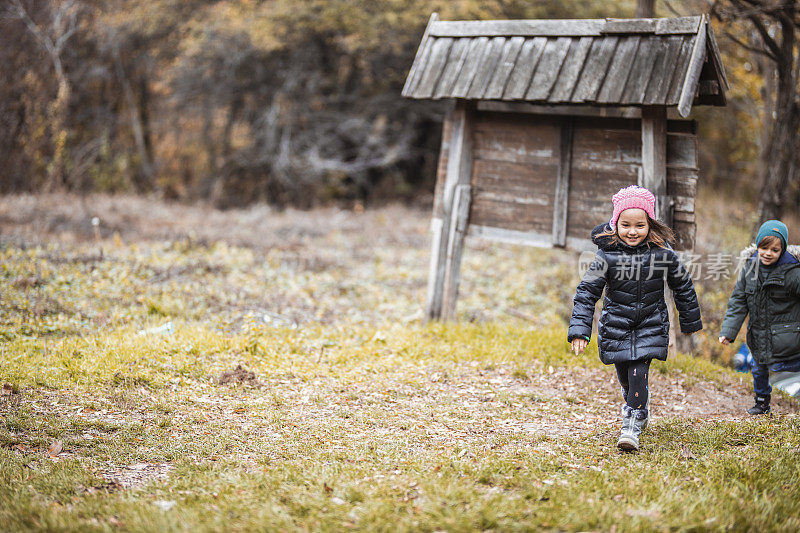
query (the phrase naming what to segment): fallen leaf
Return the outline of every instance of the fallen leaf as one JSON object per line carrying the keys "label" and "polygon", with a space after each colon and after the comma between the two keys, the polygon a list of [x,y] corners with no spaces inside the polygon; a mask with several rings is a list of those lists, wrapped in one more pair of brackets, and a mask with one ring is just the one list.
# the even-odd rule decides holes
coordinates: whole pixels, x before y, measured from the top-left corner
{"label": "fallen leaf", "polygon": [[55,440],[50,446],[48,450],[49,456],[53,457],[57,456],[63,449],[63,443],[59,440]]}
{"label": "fallen leaf", "polygon": [[681,458],[693,460],[697,458],[696,457],[690,449],[686,446],[682,446],[679,453]]}

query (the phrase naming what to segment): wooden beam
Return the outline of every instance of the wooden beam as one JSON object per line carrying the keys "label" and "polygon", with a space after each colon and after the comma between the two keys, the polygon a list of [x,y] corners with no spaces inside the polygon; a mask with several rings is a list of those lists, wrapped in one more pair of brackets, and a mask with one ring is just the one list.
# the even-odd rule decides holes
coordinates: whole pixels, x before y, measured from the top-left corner
{"label": "wooden beam", "polygon": [[436,37],[519,36],[544,36],[548,37],[571,36],[598,36],[617,33],[629,34],[636,33],[648,33],[660,35],[697,33],[700,20],[699,15],[690,17],[627,19],[596,19],[506,20],[472,21],[437,21],[431,26],[429,34]]}
{"label": "wooden beam", "polygon": [[[552,248],[552,236],[543,233],[532,231],[522,231],[486,226],[468,225],[467,235],[473,238],[490,241],[541,248]],[[597,247],[590,239],[567,237],[567,247],[574,250],[585,251],[596,251]]]}
{"label": "wooden beam", "polygon": [[517,102],[480,101],[476,104],[479,111],[485,111],[552,115],[568,115],[592,117],[612,117],[639,118],[641,114],[639,107],[588,106],[579,104],[573,105],[542,105]]}
{"label": "wooden beam", "polygon": [[665,18],[612,19],[607,19],[606,24],[602,31],[603,34],[609,34],[620,33],[624,34],[643,33],[650,33],[658,35],[691,34],[697,33],[701,17],[699,16],[691,16],[689,17]]}
{"label": "wooden beam", "polygon": [[[642,169],[640,185],[650,190],[656,196],[656,217],[668,225],[672,225],[671,208],[669,198],[666,193],[666,150],[667,146],[666,125],[666,111],[664,107],[658,106],[649,107],[642,107]],[[670,287],[665,287],[665,297],[670,323],[670,327],[668,335],[668,353],[674,357],[676,350],[676,340],[674,300]]]}
{"label": "wooden beam", "polygon": [[447,270],[447,255],[451,233],[450,229],[454,203],[455,192],[458,185],[469,185],[472,163],[472,126],[474,110],[474,104],[463,100],[457,100],[454,109],[447,119],[453,123],[448,155],[446,175],[441,198],[441,218],[433,220],[432,226],[431,257],[426,305],[426,316],[430,319],[438,319],[442,317],[442,309]]}
{"label": "wooden beam", "polygon": [[697,33],[701,20],[701,16],[687,16],[689,17],[666,18],[658,18],[655,31],[656,35],[689,34]]}
{"label": "wooden beam", "polygon": [[566,246],[567,221],[569,184],[571,167],[573,134],[575,121],[574,117],[567,117],[562,121],[559,148],[559,157],[558,174],[556,180],[554,203],[552,237],[554,246],[561,247]]}
{"label": "wooden beam", "polygon": [[485,226],[470,225],[467,232],[469,236],[485,240],[543,248],[552,248],[552,236],[547,234],[533,231],[522,231]]}
{"label": "wooden beam", "polygon": [[479,21],[437,21],[431,26],[430,35],[438,37],[473,37],[484,36],[488,37],[501,36],[550,36],[554,37],[565,36],[599,36],[606,23],[604,19],[582,19],[580,20],[501,20]]}
{"label": "wooden beam", "polygon": [[707,22],[704,14],[697,34],[694,44],[681,91],[677,108],[681,116],[686,117],[690,112],[696,93],[698,83],[707,52],[706,47],[707,32],[706,27]]}
{"label": "wooden beam", "polygon": [[429,265],[428,281],[427,286],[425,311],[427,319],[438,319],[441,315],[442,296],[444,280],[443,266],[441,270],[439,265],[443,265],[444,261],[442,257],[442,250],[446,250],[447,243],[443,236],[444,227],[442,218],[434,217],[431,222],[431,253]]}
{"label": "wooden beam", "polygon": [[657,23],[657,19],[651,18],[636,18],[632,19],[607,19],[602,33],[620,33],[624,34],[647,33],[655,33]]}
{"label": "wooden beam", "polygon": [[729,85],[723,64],[719,55],[720,51],[715,38],[712,25],[709,22],[707,25],[706,23],[707,33],[708,48],[710,52],[710,56],[715,66],[725,90],[729,90]]}
{"label": "wooden beam", "polygon": [[670,203],[666,193],[666,159],[667,137],[666,132],[667,124],[665,107],[660,106],[647,106],[642,109],[641,131],[642,135],[642,169],[640,185],[650,190],[656,196],[656,217],[668,224],[671,224]]}
{"label": "wooden beam", "polygon": [[453,320],[457,319],[456,308],[460,278],[460,270],[464,239],[467,230],[469,213],[471,201],[471,189],[469,184],[460,184],[456,187],[451,218],[445,266],[445,282],[443,294],[442,313],[442,320]]}

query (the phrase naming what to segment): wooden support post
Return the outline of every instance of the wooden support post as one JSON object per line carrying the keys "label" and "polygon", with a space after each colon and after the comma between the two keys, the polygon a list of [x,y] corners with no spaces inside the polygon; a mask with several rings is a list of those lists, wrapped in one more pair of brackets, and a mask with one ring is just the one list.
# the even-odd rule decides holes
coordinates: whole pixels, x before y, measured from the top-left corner
{"label": "wooden support post", "polygon": [[566,247],[566,242],[569,184],[571,167],[572,151],[572,141],[574,126],[574,117],[568,117],[562,121],[559,149],[559,165],[554,199],[553,224],[553,245],[559,247]]}
{"label": "wooden support post", "polygon": [[666,129],[667,119],[665,107],[661,106],[642,107],[642,181],[640,185],[650,190],[656,196],[656,217],[664,222],[669,223],[665,218],[672,218],[668,215],[670,210],[666,187],[666,150],[667,146]]}
{"label": "wooden support post", "polygon": [[[642,107],[642,169],[640,185],[650,190],[656,196],[656,218],[671,226],[671,202],[666,193],[666,149],[667,145],[666,132],[667,117],[665,108],[661,106]],[[665,298],[670,322],[668,354],[675,356],[676,348],[676,321],[674,301],[671,289],[665,286]]]}
{"label": "wooden support post", "polygon": [[463,100],[457,100],[453,111],[448,120],[452,120],[452,130],[449,147],[445,180],[442,190],[441,207],[441,218],[435,218],[432,222],[432,232],[431,257],[426,305],[426,315],[428,319],[442,319],[443,300],[447,275],[447,258],[450,247],[451,227],[457,185],[469,185],[472,166],[472,116],[474,112],[474,104]]}
{"label": "wooden support post", "polygon": [[467,231],[469,212],[471,201],[471,187],[466,184],[459,184],[456,188],[453,205],[445,266],[445,282],[443,294],[442,320],[456,320],[456,306],[460,276],[461,259],[462,255],[464,238]]}

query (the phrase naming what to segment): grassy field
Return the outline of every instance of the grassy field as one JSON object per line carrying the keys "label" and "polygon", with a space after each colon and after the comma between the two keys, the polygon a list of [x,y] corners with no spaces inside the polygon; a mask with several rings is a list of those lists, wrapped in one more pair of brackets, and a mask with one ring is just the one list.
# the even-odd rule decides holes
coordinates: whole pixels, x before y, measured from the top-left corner
{"label": "grassy field", "polygon": [[[697,338],[695,351],[655,365],[651,379],[654,419],[637,454],[620,454],[615,447],[620,397],[613,371],[599,363],[594,343],[578,358],[567,352],[565,325],[578,276],[577,254],[468,242],[457,324],[425,324],[421,321],[428,261],[428,210],[391,206],[358,213],[333,209],[274,212],[265,207],[225,212],[125,198],[0,197],[0,506],[0,530],[99,531],[399,530],[428,531],[518,530],[619,531],[681,530],[792,531],[800,530],[800,421],[795,401],[778,396],[771,417],[747,418],[751,392],[749,377],[723,366],[731,351],[713,345],[714,327]],[[698,250],[734,252],[747,243],[747,216],[705,198],[705,212],[726,214],[699,224]],[[697,281],[706,322],[719,320],[732,280]]]}

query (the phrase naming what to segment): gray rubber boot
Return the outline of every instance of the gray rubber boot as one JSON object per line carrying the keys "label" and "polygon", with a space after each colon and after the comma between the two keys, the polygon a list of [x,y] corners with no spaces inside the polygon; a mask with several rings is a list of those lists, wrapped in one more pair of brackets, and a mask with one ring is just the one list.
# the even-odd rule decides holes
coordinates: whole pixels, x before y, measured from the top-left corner
{"label": "gray rubber boot", "polygon": [[617,445],[622,451],[637,451],[639,448],[639,437],[642,431],[647,424],[648,416],[648,411],[645,409],[633,409],[626,405],[622,409],[622,426],[620,436]]}
{"label": "gray rubber boot", "polygon": [[[651,419],[650,401],[652,393],[648,391],[648,399],[646,404],[644,408],[647,412],[647,417],[642,428],[644,430],[648,425]],[[627,399],[627,390],[621,386],[621,391],[623,398],[623,402],[624,400],[623,406],[626,405]]]}

